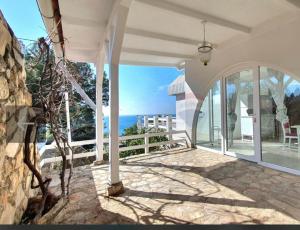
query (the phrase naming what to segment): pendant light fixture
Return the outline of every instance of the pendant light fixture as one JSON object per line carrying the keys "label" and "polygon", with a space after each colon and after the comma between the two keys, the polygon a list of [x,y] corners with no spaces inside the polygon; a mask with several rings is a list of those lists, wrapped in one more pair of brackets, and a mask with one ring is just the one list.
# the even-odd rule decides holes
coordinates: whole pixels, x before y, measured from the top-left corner
{"label": "pendant light fixture", "polygon": [[199,52],[200,61],[205,65],[203,66],[207,66],[207,65],[211,58],[211,55],[213,47],[212,44],[206,41],[206,36],[205,25],[207,21],[205,20],[203,20],[202,23],[203,24],[204,38],[202,42],[198,48],[198,54]]}

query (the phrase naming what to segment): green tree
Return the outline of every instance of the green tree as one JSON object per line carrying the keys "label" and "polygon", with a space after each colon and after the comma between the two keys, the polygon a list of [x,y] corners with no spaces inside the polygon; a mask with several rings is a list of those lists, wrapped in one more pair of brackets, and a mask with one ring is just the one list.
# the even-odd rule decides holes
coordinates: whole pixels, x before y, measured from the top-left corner
{"label": "green tree", "polygon": [[[68,96],[71,98],[70,111],[72,135],[72,140],[86,140],[95,138],[95,114],[93,110],[85,103],[77,92],[73,90],[73,94]],[[26,84],[30,93],[32,94],[33,106],[38,106],[38,99],[39,83],[41,78],[43,67],[43,60],[39,60],[39,54],[40,52],[37,43],[29,47],[25,47],[25,68],[27,76],[26,80]],[[76,79],[81,86],[90,98],[96,103],[96,77],[95,73],[90,64],[84,63],[67,62],[69,71],[76,75]],[[108,105],[109,95],[108,97],[109,87],[109,81],[105,72],[103,74],[103,88],[102,95],[103,99],[102,101],[103,105]],[[50,53],[51,58],[54,58],[54,53],[52,49]]]}

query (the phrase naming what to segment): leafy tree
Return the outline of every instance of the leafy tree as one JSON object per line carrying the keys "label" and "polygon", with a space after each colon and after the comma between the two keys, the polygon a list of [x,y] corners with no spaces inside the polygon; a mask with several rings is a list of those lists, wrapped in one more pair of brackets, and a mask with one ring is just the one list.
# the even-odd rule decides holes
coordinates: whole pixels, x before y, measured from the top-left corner
{"label": "leafy tree", "polygon": [[[72,140],[86,140],[95,138],[95,114],[93,110],[85,103],[77,92],[73,90],[74,94],[68,97],[72,99],[70,105],[70,111],[72,135]],[[25,53],[25,67],[27,76],[26,80],[26,84],[29,91],[32,95],[33,106],[37,106],[38,100],[38,96],[37,94],[39,86],[39,83],[43,69],[43,62],[38,62],[39,58],[39,48],[37,43],[29,47],[25,47],[24,51]],[[90,64],[84,63],[67,62],[69,71],[74,74],[78,82],[90,98],[96,103],[96,76]],[[103,105],[108,105],[109,95],[108,97],[109,87],[109,81],[105,72],[104,71],[103,82],[103,90],[102,95],[103,99],[102,101]],[[54,58],[54,53],[51,49],[51,58]]]}

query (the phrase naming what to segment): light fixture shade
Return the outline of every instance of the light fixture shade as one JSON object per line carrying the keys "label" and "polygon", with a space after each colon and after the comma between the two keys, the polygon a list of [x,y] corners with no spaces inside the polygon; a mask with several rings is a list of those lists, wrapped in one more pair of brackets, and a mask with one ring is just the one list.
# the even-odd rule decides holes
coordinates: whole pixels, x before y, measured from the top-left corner
{"label": "light fixture shade", "polygon": [[211,58],[212,49],[213,49],[211,44],[205,41],[203,41],[201,45],[198,48],[198,49],[200,60],[205,66],[207,65]]}
{"label": "light fixture shade", "polygon": [[206,66],[211,59],[211,51],[204,53],[200,53],[199,51],[199,57],[201,62]]}
{"label": "light fixture shade", "polygon": [[201,53],[206,53],[211,52],[213,48],[211,43],[204,41],[202,43],[198,48],[198,52]]}
{"label": "light fixture shade", "polygon": [[205,20],[203,20],[202,23],[203,23],[203,27],[204,37],[203,41],[199,47],[198,46],[198,51],[200,59],[201,62],[206,66],[210,60],[211,58],[211,53],[213,48],[212,44],[206,41],[205,25],[207,21]]}

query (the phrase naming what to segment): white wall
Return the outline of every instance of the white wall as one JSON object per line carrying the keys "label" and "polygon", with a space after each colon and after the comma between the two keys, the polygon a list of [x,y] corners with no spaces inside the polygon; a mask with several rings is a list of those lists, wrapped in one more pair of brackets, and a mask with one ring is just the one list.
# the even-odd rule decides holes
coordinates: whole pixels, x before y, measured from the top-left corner
{"label": "white wall", "polygon": [[221,47],[213,51],[212,59],[208,66],[203,66],[198,59],[187,61],[185,66],[186,80],[186,129],[194,142],[195,138],[196,119],[194,119],[195,110],[198,110],[209,89],[214,83],[218,79],[222,76],[226,75],[225,73],[239,66],[245,66],[252,63],[258,63],[272,67],[293,76],[300,76],[300,14],[298,13],[287,18],[280,18],[270,23],[263,25],[255,30],[249,35],[245,35],[239,42],[235,43],[230,42],[228,46]]}
{"label": "white wall", "polygon": [[183,93],[181,94],[176,95],[176,130],[185,130],[185,94]]}

